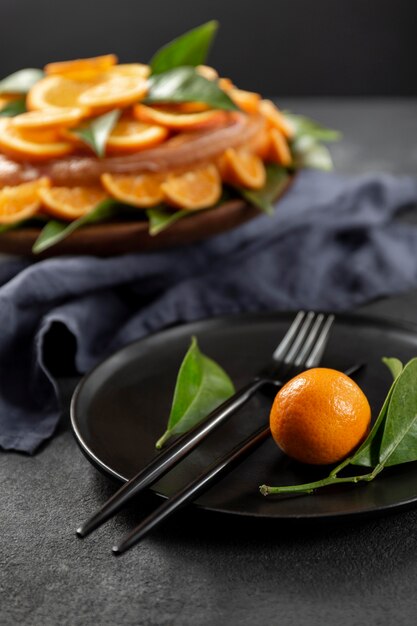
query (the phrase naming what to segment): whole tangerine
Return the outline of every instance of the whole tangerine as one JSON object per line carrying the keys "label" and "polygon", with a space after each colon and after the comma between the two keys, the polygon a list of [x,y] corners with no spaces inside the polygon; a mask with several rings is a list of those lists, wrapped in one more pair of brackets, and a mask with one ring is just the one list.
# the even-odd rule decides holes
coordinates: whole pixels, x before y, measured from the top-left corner
{"label": "whole tangerine", "polygon": [[318,465],[338,462],[350,454],[365,438],[369,430],[371,415],[371,410],[366,396],[357,384],[346,375],[336,370],[325,368],[313,368],[298,375],[285,384],[276,395],[270,414],[270,427],[273,438],[279,447],[289,456],[299,462]]}

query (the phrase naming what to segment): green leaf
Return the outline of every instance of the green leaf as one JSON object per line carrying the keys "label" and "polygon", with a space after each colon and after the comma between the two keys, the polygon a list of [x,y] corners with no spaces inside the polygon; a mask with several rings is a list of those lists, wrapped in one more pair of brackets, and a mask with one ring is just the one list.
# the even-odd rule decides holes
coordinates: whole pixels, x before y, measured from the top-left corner
{"label": "green leaf", "polygon": [[268,164],[266,167],[266,182],[264,187],[259,190],[248,190],[237,186],[236,189],[241,196],[246,200],[268,214],[273,214],[274,210],[273,202],[277,199],[288,183],[290,178],[286,169],[276,164]]}
{"label": "green leaf", "polygon": [[0,234],[3,233],[23,227],[27,227],[31,226],[40,228],[40,226],[44,225],[47,220],[47,218],[41,215],[37,215],[32,217],[26,218],[12,223],[4,224],[0,224]]}
{"label": "green leaf", "polygon": [[8,102],[0,111],[0,116],[8,117],[12,117],[26,112],[26,103],[25,98],[21,98]]}
{"label": "green leaf", "polygon": [[43,229],[33,246],[32,251],[35,254],[43,252],[67,237],[79,228],[85,225],[105,221],[117,214],[120,208],[120,204],[112,200],[104,200],[95,207],[92,211],[78,219],[70,223],[53,220],[49,221]]}
{"label": "green leaf", "polygon": [[172,405],[166,431],[156,444],[157,449],[161,448],[170,437],[184,433],[193,427],[234,393],[234,386],[231,380],[224,370],[214,361],[203,354],[199,349],[196,338],[193,337],[190,346],[180,367],[176,383]]}
{"label": "green leaf", "polygon": [[109,136],[116,124],[121,114],[121,110],[115,109],[88,122],[72,130],[75,135],[80,138],[83,142],[91,147],[98,157],[102,158],[105,154],[107,141]]}
{"label": "green leaf", "polygon": [[296,169],[308,168],[319,169],[329,171],[333,169],[333,163],[330,152],[327,147],[321,144],[313,137],[307,135],[303,135],[291,141],[291,149],[293,156],[294,165]]}
{"label": "green leaf", "polygon": [[208,52],[218,28],[218,22],[213,20],[189,31],[162,47],[151,59],[150,64],[152,74],[158,74],[180,66],[196,66],[205,63]]}
{"label": "green leaf", "polygon": [[150,235],[154,236],[158,234],[180,219],[190,215],[190,211],[175,211],[161,207],[159,208],[153,208],[146,211],[149,222],[149,231]]}
{"label": "green leaf", "polygon": [[402,372],[404,368],[404,366],[402,362],[398,359],[394,357],[383,357],[382,362],[387,366],[393,376],[394,382]]}
{"label": "green leaf", "polygon": [[346,460],[331,473],[336,474],[344,467],[348,465],[353,465],[367,467],[374,467],[379,463],[380,448],[388,409],[390,402],[396,383],[394,380],[389,390],[379,414],[368,436],[353,456]]}
{"label": "green leaf", "polygon": [[389,403],[379,455],[379,463],[388,466],[395,465],[417,460],[417,358],[409,361],[398,378]]}
{"label": "green leaf", "polygon": [[329,142],[339,140],[342,135],[338,131],[326,128],[315,121],[307,117],[290,113],[287,110],[284,114],[294,131],[294,138],[291,143],[291,148],[294,165],[296,169],[310,168],[328,171],[333,169],[333,163],[329,150],[319,142]]}
{"label": "green leaf", "polygon": [[317,122],[305,116],[292,114],[291,112],[285,111],[284,113],[285,117],[290,123],[294,131],[295,137],[308,136],[317,140],[317,141],[330,142],[335,141],[340,139],[342,135],[339,131],[327,128],[321,125]]}
{"label": "green leaf", "polygon": [[198,74],[194,68],[184,66],[167,71],[150,77],[148,81],[149,88],[147,97],[142,101],[149,104],[161,103],[177,103],[193,101],[203,102],[214,108],[228,110],[238,110],[238,107],[224,91],[220,89],[216,82],[211,81]]}
{"label": "green leaf", "polygon": [[32,68],[26,68],[18,71],[8,76],[0,81],[0,94],[6,93],[15,94],[26,94],[34,84],[40,80],[44,75],[43,70]]}

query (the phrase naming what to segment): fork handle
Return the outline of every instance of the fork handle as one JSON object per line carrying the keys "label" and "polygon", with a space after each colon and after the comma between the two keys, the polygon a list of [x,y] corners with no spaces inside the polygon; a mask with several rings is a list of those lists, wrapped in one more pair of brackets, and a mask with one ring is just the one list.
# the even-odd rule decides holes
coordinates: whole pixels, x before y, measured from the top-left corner
{"label": "fork handle", "polygon": [[117,555],[121,554],[140,541],[153,528],[158,525],[179,509],[188,503],[194,500],[224,474],[226,470],[230,470],[235,465],[240,462],[266,440],[270,433],[269,426],[264,426],[254,434],[250,435],[244,442],[240,442],[233,450],[215,462],[200,476],[189,483],[181,490],[172,497],[166,500],[147,517],[116,546],[113,549],[113,553]]}
{"label": "fork handle", "polygon": [[98,512],[77,529],[78,536],[84,537],[106,521],[115,514],[132,498],[163,476],[183,459],[195,448],[213,431],[224,422],[241,407],[263,386],[272,382],[258,377],[242,388],[211,413],[203,422],[195,427],[172,445],[165,451],[161,453],[120,488],[103,506]]}

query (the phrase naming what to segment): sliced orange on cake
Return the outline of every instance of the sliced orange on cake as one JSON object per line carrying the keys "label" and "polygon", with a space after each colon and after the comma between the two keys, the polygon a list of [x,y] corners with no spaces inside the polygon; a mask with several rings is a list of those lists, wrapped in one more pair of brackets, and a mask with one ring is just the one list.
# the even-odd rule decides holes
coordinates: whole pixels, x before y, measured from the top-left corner
{"label": "sliced orange on cake", "polygon": [[210,207],[217,203],[221,197],[222,189],[221,179],[217,169],[214,165],[210,164],[179,174],[173,174],[168,176],[166,181],[161,185],[164,201],[168,204],[176,208],[188,210],[197,210]]}
{"label": "sliced orange on cake", "polygon": [[101,202],[107,199],[108,195],[102,187],[98,185],[96,186],[64,187],[56,187],[44,188],[39,191],[39,197],[45,212],[56,218],[64,220],[72,220],[77,219],[85,215],[91,211]]}
{"label": "sliced orange on cake", "polygon": [[16,116],[12,119],[12,124],[15,128],[28,130],[53,128],[58,127],[71,127],[77,125],[83,117],[84,113],[82,109],[78,108],[66,108],[53,108],[26,112]]}
{"label": "sliced orange on cake", "polygon": [[146,123],[160,125],[173,130],[180,131],[191,131],[209,128],[223,124],[227,118],[226,112],[218,109],[212,109],[188,113],[185,113],[173,107],[166,106],[164,107],[152,107],[139,103],[134,108],[134,114],[137,119]]}
{"label": "sliced orange on cake", "polygon": [[162,174],[151,173],[147,173],[135,175],[118,175],[106,173],[101,176],[101,181],[103,186],[110,195],[121,202],[140,208],[145,208],[157,205],[164,200],[164,196],[161,186],[164,181],[166,176]]}
{"label": "sliced orange on cake", "polygon": [[259,105],[259,109],[262,115],[264,116],[271,128],[275,128],[281,132],[288,140],[293,136],[293,129],[291,125],[282,113],[271,100],[262,100]]}
{"label": "sliced orange on cake", "polygon": [[39,194],[40,190],[46,189],[49,185],[49,179],[45,178],[41,178],[33,182],[24,183],[13,187],[5,186],[0,191],[0,225],[13,224],[30,218],[37,214],[41,206]]}
{"label": "sliced orange on cake", "polygon": [[106,80],[80,93],[77,102],[79,106],[84,106],[94,111],[97,110],[126,107],[136,102],[145,96],[147,92],[147,82],[145,78],[138,78],[137,76],[121,75],[112,76]]}
{"label": "sliced orange on cake", "polygon": [[290,149],[285,137],[277,128],[272,128],[270,131],[270,143],[268,155],[268,159],[272,161],[280,164],[285,167],[291,165],[292,161],[292,157]]}
{"label": "sliced orange on cake", "polygon": [[240,109],[249,114],[253,114],[258,112],[261,101],[261,96],[257,93],[243,90],[235,88],[230,89],[226,90],[228,94],[233,101]]}
{"label": "sliced orange on cake", "polygon": [[16,127],[13,122],[13,118],[0,118],[0,150],[16,159],[43,160],[60,157],[70,154],[73,150],[73,145],[68,142],[60,140],[55,130],[51,129],[36,130],[21,129]]}
{"label": "sliced orange on cake", "polygon": [[44,78],[33,85],[28,94],[26,103],[29,110],[38,110],[56,108],[81,108],[88,114],[88,109],[79,104],[79,98],[82,93],[90,89],[94,83],[86,81],[86,82],[73,80],[59,75],[52,75]]}
{"label": "sliced orange on cake", "polygon": [[97,75],[110,69],[117,64],[117,56],[113,54],[108,54],[101,56],[71,60],[67,61],[50,63],[45,66],[44,70],[47,75],[62,75],[68,78],[79,80],[87,80],[94,79]]}
{"label": "sliced orange on cake", "polygon": [[265,185],[266,179],[266,174],[265,167],[261,158],[254,153],[244,149],[237,149],[229,148],[222,156],[219,165],[222,179],[228,183],[250,189],[260,189]]}
{"label": "sliced orange on cake", "polygon": [[118,76],[127,76],[141,78],[147,78],[150,74],[150,68],[148,65],[140,63],[129,63],[125,64],[119,64],[115,65],[108,70],[106,74],[107,77]]}
{"label": "sliced orange on cake", "polygon": [[145,124],[135,119],[126,116],[121,118],[116,125],[109,136],[107,142],[107,153],[128,153],[148,149],[163,142],[169,136],[169,131],[164,127],[155,125]]}

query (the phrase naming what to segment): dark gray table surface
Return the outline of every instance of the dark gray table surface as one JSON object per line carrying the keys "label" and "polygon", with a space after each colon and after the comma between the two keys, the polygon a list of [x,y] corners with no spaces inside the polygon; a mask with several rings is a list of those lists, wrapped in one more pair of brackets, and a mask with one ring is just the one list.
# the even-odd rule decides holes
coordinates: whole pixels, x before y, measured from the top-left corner
{"label": "dark gray table surface", "polygon": [[[0,625],[22,624],[39,626],[62,625],[221,625],[276,624],[304,626],[341,625],[415,625],[417,609],[417,510],[341,525],[289,527],[272,522],[237,519],[191,509],[182,512],[119,560],[109,553],[115,537],[120,537],[147,511],[155,505],[156,497],[148,494],[85,541],[76,540],[74,528],[111,494],[116,485],[97,472],[80,453],[70,431],[68,413],[70,395],[76,380],[62,384],[64,413],[56,436],[34,456],[0,452]],[[282,105],[325,121],[344,132],[344,140],[332,149],[339,171],[354,173],[379,170],[417,174],[417,100],[337,100],[286,100]],[[366,305],[363,311],[417,322],[417,291]]]}

